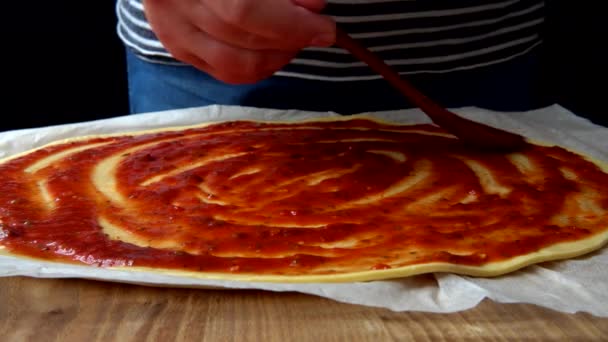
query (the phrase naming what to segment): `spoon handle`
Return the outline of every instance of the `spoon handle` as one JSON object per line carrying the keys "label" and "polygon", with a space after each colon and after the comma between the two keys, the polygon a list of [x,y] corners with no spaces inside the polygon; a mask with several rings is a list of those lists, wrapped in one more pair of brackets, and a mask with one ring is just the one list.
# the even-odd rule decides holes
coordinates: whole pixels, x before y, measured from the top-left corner
{"label": "spoon handle", "polygon": [[418,107],[430,117],[433,122],[459,138],[464,142],[478,148],[500,150],[515,150],[525,145],[525,139],[518,135],[468,120],[453,113],[441,106],[419,91],[376,55],[351,38],[346,32],[338,28],[336,38],[336,45],[345,49],[365,63],[403,94],[411,103]]}

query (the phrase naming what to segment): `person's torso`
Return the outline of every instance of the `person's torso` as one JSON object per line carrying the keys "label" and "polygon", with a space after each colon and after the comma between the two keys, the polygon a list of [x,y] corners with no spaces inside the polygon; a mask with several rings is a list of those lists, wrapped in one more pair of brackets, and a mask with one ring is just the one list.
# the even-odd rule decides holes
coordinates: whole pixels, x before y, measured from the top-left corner
{"label": "person's torso", "polygon": [[[541,26],[544,20],[544,0],[329,0],[324,12],[332,16],[341,27],[355,38],[360,40],[368,47],[379,54],[402,74],[431,73],[443,73],[458,70],[477,68],[509,60],[526,53],[542,43]],[[370,80],[380,78],[363,63],[356,60],[343,49],[331,47],[327,48],[307,48],[275,75],[308,79],[334,81]],[[177,63],[157,39],[146,20],[141,0],[118,0],[117,11],[119,21],[118,34],[126,45],[134,49],[136,53],[154,61]]]}

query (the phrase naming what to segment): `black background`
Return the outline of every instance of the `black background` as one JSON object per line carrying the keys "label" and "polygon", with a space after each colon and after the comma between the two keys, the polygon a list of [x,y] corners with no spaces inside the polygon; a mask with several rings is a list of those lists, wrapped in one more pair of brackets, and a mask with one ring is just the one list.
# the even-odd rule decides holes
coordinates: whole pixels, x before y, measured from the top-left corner
{"label": "black background", "polygon": [[[2,40],[3,78],[0,130],[34,127],[91,120],[128,114],[126,71],[124,49],[116,34],[115,1],[45,1],[37,0],[19,3],[12,1],[3,4]],[[548,7],[545,66],[548,72],[545,77],[543,89],[551,99],[581,116],[586,117],[599,124],[608,126],[606,83],[607,69],[605,65],[608,61],[605,47],[608,41],[605,14],[599,8],[600,1],[591,2],[557,1],[547,1]]]}
{"label": "black background", "polygon": [[9,89],[2,92],[3,103],[0,107],[2,130],[84,121],[128,114],[125,52],[116,32],[115,1],[104,0],[82,1],[67,0],[35,0],[31,1],[12,1],[3,3],[4,31],[2,42],[3,57],[9,60],[3,64],[8,76],[3,83]]}

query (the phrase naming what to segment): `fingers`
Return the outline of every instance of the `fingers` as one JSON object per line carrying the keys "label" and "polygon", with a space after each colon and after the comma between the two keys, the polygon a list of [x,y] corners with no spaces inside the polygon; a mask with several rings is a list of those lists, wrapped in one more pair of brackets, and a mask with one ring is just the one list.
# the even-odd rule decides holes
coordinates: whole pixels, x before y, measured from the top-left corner
{"label": "fingers", "polygon": [[[205,5],[217,16],[227,23],[238,26],[251,33],[282,42],[285,48],[300,49],[312,45],[331,45],[335,40],[335,24],[330,18],[320,15],[294,3],[293,0],[205,0]],[[310,0],[304,2],[312,2]]]}
{"label": "fingers", "polygon": [[322,11],[325,7],[326,5],[326,1],[324,0],[292,0],[293,3],[297,5],[305,8],[311,11],[318,13]]}
{"label": "fingers", "polygon": [[213,13],[201,2],[195,0],[191,8],[184,12],[188,17],[190,22],[204,32],[218,40],[223,41],[234,46],[247,49],[264,50],[282,50],[293,51],[293,48],[286,48],[280,41],[269,39],[247,31],[236,25],[228,23]]}
{"label": "fingers", "polygon": [[[275,50],[253,50],[236,47],[215,39],[203,33],[197,34],[196,40],[204,42],[204,48],[202,44],[197,48],[193,50],[195,54],[200,56],[205,55],[204,59],[208,64],[214,68],[214,76],[223,81],[229,83],[252,83],[270,76],[285,65],[294,57],[294,53]],[[243,77],[239,80],[236,76],[238,75]]]}
{"label": "fingers", "polygon": [[[291,52],[287,52],[267,50],[251,50],[233,46],[217,40],[193,26],[183,34],[176,42],[177,49],[173,50],[172,54],[177,58],[190,64],[210,74],[217,79],[230,84],[242,84],[253,83],[268,77],[290,61],[295,55]],[[192,49],[183,49],[182,46],[188,46]]]}
{"label": "fingers", "polygon": [[163,45],[176,59],[188,63],[222,81],[235,84],[252,83],[268,77],[288,63],[301,49],[311,45],[331,45],[335,37],[335,25],[331,19],[314,13],[325,5],[325,0],[144,0],[144,9],[149,23]]}

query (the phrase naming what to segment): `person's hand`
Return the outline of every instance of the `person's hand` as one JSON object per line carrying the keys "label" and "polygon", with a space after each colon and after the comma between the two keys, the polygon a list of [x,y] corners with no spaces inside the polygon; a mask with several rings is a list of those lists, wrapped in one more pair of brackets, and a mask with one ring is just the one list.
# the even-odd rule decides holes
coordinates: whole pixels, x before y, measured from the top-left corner
{"label": "person's hand", "polygon": [[335,24],[331,18],[319,14],[325,5],[325,0],[144,0],[145,14],[153,30],[165,48],[177,59],[204,71],[222,81],[234,84],[253,83],[268,77],[288,63],[302,49],[309,46],[331,46],[335,39]]}

